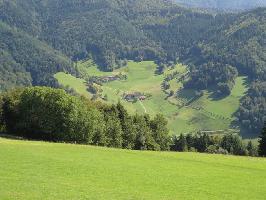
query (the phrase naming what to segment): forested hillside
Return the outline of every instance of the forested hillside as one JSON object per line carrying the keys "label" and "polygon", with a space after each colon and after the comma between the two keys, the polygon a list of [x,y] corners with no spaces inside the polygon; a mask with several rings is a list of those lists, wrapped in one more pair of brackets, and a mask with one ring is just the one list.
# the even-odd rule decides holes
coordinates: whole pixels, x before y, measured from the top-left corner
{"label": "forested hillside", "polygon": [[[264,114],[257,114],[258,110],[265,112],[266,108],[265,101],[262,90],[265,86],[260,86],[266,79],[265,71],[266,61],[266,9],[262,8],[247,12],[236,14],[221,14],[213,15],[209,13],[183,8],[169,0],[96,0],[48,0],[44,1],[32,0],[1,0],[0,8],[0,90],[5,90],[17,86],[41,85],[58,86],[53,75],[61,71],[70,73],[74,75],[78,73],[73,62],[90,58],[104,71],[111,71],[122,66],[127,59],[138,61],[147,60],[155,61],[158,65],[158,72],[161,72],[174,63],[179,62],[186,63],[189,67],[188,81],[184,84],[186,88],[191,88],[199,90],[218,86],[217,90],[225,96],[230,94],[238,75],[248,76],[251,85],[255,85],[262,99],[259,103],[261,109],[255,109],[250,104],[255,101],[251,95],[249,95],[252,100],[243,99],[242,108],[238,113],[239,121],[251,130],[256,130],[262,127]],[[255,127],[251,122],[254,115],[250,113],[256,113],[255,121],[260,125]],[[232,7],[241,5],[237,1]],[[225,1],[221,6],[227,6],[227,2]]]}
{"label": "forested hillside", "polygon": [[222,10],[226,11],[230,11],[243,10],[266,6],[266,1],[264,0],[172,0],[174,1],[181,4],[186,6],[199,8],[214,9]]}
{"label": "forested hillside", "polygon": [[152,18],[162,17],[160,12],[167,8],[163,7],[169,4],[157,0],[153,0],[153,4],[149,1],[118,1],[114,0],[110,1],[105,0],[97,1],[92,1],[70,0],[66,1],[56,0],[49,0],[44,3],[36,1],[32,5],[32,1],[24,0],[23,3],[20,1],[3,1],[1,8],[1,20],[10,25],[21,29],[33,36],[46,42],[69,57],[74,60],[86,58],[90,54],[103,68],[108,69],[116,66],[118,59],[125,57],[130,58],[135,58],[141,54],[140,52],[148,52],[143,56],[147,59],[154,59],[162,50],[140,30],[136,24],[131,23],[129,19],[137,23],[145,17],[145,19]]}
{"label": "forested hillside", "polygon": [[[252,82],[250,91],[246,97],[242,99],[242,105],[238,114],[238,118],[240,123],[251,132],[261,130],[266,117],[265,91],[266,69],[266,13],[266,9],[257,9],[253,11],[241,14],[232,22],[224,25],[222,29],[217,36],[212,36],[208,42],[202,42],[199,46],[201,49],[201,55],[198,57],[201,58],[201,62],[205,62],[207,60],[217,63],[227,64],[236,68],[239,74],[245,74],[249,76],[250,82]],[[196,79],[191,81],[192,84],[196,82],[195,80],[204,80],[204,76],[201,76],[200,69],[194,68],[196,72],[199,76]],[[227,74],[232,76],[233,73],[228,70],[220,73],[220,77],[224,77]],[[209,66],[208,72],[215,70],[215,67]],[[231,87],[230,78],[227,84],[230,89]],[[218,74],[215,79],[217,80]]]}
{"label": "forested hillside", "polygon": [[[12,32],[20,32],[21,35],[33,37],[44,42],[73,60],[78,60],[91,57],[107,71],[120,66],[119,60],[124,59],[155,60],[159,62],[174,61],[178,59],[188,59],[202,57],[202,62],[207,62],[227,57],[226,62],[246,72],[256,76],[262,71],[264,53],[265,19],[265,9],[237,15],[219,15],[215,17],[211,15],[183,9],[167,1],[156,0],[148,1],[107,0],[93,1],[69,0],[65,1],[57,0],[42,2],[25,0],[21,1],[9,1],[3,0],[0,5],[1,12],[0,17],[1,21],[14,29],[8,29]],[[257,64],[253,67],[249,65],[243,67],[243,56],[248,55],[249,61]],[[3,32],[1,33],[1,42],[7,47]],[[248,52],[248,48],[253,48],[255,52]],[[37,46],[44,45],[40,42]],[[18,63],[23,62],[16,59]]]}
{"label": "forested hillside", "polygon": [[59,71],[65,70],[70,72],[74,71],[71,66],[71,61],[66,57],[59,52],[50,47],[46,44],[22,31],[13,27],[10,27],[4,23],[0,22],[0,33],[1,37],[0,46],[1,46],[0,53],[0,65],[2,66],[0,69],[0,90],[8,89],[17,86],[42,85],[56,86],[57,85],[53,78],[53,74]]}
{"label": "forested hillside", "polygon": [[[190,63],[190,79],[186,84],[186,88],[193,88],[204,89],[216,86],[218,87],[217,91],[222,92],[223,95],[228,95],[235,84],[235,79],[238,74],[243,74],[248,76],[251,82],[256,82],[258,94],[261,100],[256,100],[257,104],[255,109],[252,103],[245,98],[242,101],[242,110],[238,112],[239,122],[246,128],[252,131],[261,129],[265,120],[265,112],[266,108],[262,82],[266,80],[266,65],[265,61],[266,53],[266,45],[265,41],[266,35],[266,9],[261,8],[248,12],[242,13],[235,15],[217,15],[216,17],[206,14],[194,14],[187,17],[183,15],[171,20],[169,24],[149,26],[147,29],[152,38],[161,43],[167,54],[170,59],[178,58],[182,61]],[[249,95],[250,98],[254,100],[253,96]]]}

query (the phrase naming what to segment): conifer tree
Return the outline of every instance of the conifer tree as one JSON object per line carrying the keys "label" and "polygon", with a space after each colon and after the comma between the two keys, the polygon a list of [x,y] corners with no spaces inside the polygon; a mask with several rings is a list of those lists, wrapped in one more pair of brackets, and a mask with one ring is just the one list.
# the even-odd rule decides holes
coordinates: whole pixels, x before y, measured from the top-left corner
{"label": "conifer tree", "polygon": [[265,157],[266,155],[266,124],[265,122],[264,127],[261,133],[259,144],[259,155]]}
{"label": "conifer tree", "polygon": [[181,146],[181,151],[185,152],[188,151],[188,147],[186,137],[182,134],[181,133],[179,141]]}
{"label": "conifer tree", "polygon": [[258,154],[258,150],[252,142],[253,141],[249,141],[247,147],[248,155],[251,156],[257,156]]}
{"label": "conifer tree", "polygon": [[156,143],[160,146],[160,149],[165,151],[168,150],[169,150],[170,139],[169,135],[169,131],[167,127],[167,123],[168,123],[166,119],[165,119],[163,115],[159,114],[158,113],[152,121],[151,121],[150,125],[153,133],[152,133]]}

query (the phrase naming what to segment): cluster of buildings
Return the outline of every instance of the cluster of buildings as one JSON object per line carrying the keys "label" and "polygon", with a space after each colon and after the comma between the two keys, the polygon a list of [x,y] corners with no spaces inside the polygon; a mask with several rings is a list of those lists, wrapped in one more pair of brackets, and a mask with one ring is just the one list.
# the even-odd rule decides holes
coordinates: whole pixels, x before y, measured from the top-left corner
{"label": "cluster of buildings", "polygon": [[124,95],[124,100],[128,101],[129,102],[133,102],[137,100],[143,101],[147,99],[147,97],[143,94],[139,92],[132,92],[134,93],[129,93]]}
{"label": "cluster of buildings", "polygon": [[105,83],[108,82],[119,80],[120,80],[120,76],[116,75],[115,76],[113,75],[109,75],[111,76],[106,76],[100,77],[101,81]]}

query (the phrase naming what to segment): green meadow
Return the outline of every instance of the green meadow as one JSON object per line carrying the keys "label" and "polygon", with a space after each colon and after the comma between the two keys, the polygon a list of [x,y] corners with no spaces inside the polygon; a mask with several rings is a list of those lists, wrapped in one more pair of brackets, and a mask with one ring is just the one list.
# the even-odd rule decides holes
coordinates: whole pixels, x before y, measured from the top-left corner
{"label": "green meadow", "polygon": [[78,93],[84,96],[88,97],[92,96],[88,93],[85,81],[83,79],[77,78],[69,74],[67,74],[63,72],[60,72],[56,74],[55,77],[58,80],[60,80],[60,84],[65,86],[66,87],[72,88]]}
{"label": "green meadow", "polygon": [[99,200],[130,200],[156,200],[195,199],[199,200],[214,199],[248,199],[264,200],[266,192],[266,160],[262,158],[238,157],[234,156],[212,155],[193,153],[155,152],[144,152],[102,148],[98,147],[64,144],[56,144],[41,142],[19,141],[0,138],[0,199],[34,200],[43,199],[52,200],[69,199],[76,200],[80,199]]}
{"label": "green meadow", "polygon": [[[170,81],[170,88],[167,92],[171,90],[175,91],[179,91],[177,95],[170,97],[162,90],[161,84],[166,76],[176,71],[181,75],[186,73],[188,69],[185,65],[177,64],[175,67],[165,71],[164,74],[158,75],[155,73],[157,65],[152,61],[134,62],[130,60],[126,66],[111,72],[101,72],[98,68],[91,60],[77,63],[77,67],[83,77],[87,78],[91,76],[96,76],[100,77],[105,76],[123,74],[127,76],[127,80],[119,80],[105,83],[101,86],[102,92],[102,97],[107,96],[108,103],[116,103],[120,100],[130,113],[148,113],[153,116],[157,113],[163,113],[169,122],[169,126],[171,133],[178,134],[201,130],[225,130],[233,128],[231,125],[234,119],[234,114],[237,110],[239,106],[240,100],[248,89],[246,77],[238,77],[234,88],[231,95],[225,98],[218,98],[214,96],[215,90],[204,91],[204,95],[198,99],[195,99],[195,90],[183,89],[183,83],[176,78]],[[87,90],[86,81],[72,76],[72,75],[61,72],[54,75],[60,84],[74,89],[80,94],[89,97],[93,96]],[[132,93],[139,92],[151,95],[146,101],[128,102],[122,98],[125,93]]]}

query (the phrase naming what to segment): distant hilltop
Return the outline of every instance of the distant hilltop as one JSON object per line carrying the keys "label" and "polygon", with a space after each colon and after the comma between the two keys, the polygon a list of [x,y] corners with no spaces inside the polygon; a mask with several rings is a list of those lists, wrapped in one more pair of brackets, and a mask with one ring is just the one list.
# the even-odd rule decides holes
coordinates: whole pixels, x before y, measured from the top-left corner
{"label": "distant hilltop", "polygon": [[266,0],[172,0],[174,1],[181,4],[185,6],[192,7],[208,9],[225,10],[246,10],[255,8],[260,7],[266,7]]}

